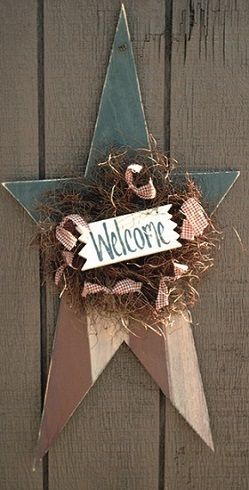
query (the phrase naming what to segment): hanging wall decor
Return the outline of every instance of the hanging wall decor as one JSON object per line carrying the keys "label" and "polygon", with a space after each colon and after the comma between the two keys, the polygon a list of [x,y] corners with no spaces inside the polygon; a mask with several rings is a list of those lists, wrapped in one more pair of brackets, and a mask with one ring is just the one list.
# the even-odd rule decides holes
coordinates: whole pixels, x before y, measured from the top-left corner
{"label": "hanging wall decor", "polygon": [[113,45],[92,142],[85,172],[80,175],[61,179],[13,182],[3,183],[6,188],[38,224],[38,236],[46,275],[50,275],[60,291],[61,300],[34,466],[42,458],[103,370],[123,342],[127,344],[172,403],[208,446],[214,449],[205,397],[192,333],[189,309],[194,305],[197,297],[196,287],[202,275],[213,263],[213,252],[218,242],[217,234],[213,221],[213,214],[239,175],[239,171],[219,171],[178,173],[175,161],[158,150],[155,139],[148,134],[124,6],[122,7]]}

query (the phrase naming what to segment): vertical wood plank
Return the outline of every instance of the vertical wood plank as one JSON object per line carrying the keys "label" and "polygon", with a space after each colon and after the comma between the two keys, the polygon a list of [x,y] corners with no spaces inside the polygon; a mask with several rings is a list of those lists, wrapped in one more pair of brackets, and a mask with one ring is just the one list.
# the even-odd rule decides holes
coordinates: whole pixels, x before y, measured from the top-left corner
{"label": "vertical wood plank", "polygon": [[242,175],[223,203],[218,213],[218,220],[224,232],[224,241],[215,270],[210,272],[208,281],[200,288],[201,300],[194,312],[194,330],[197,348],[210,415],[216,452],[212,453],[168,404],[166,446],[167,445],[165,487],[174,490],[181,488],[244,489],[248,489],[248,478],[247,461],[249,448],[248,439],[249,420],[248,363],[249,350],[247,321],[249,310],[248,261],[234,230],[234,226],[240,235],[244,246],[248,247],[247,223],[249,210],[247,197],[248,181],[247,158],[249,149],[248,136],[248,118],[249,96],[248,59],[249,37],[248,33],[249,7],[245,0],[219,2],[215,0],[197,1],[182,0],[173,2],[173,25],[171,125],[171,154],[187,169],[242,169]]}
{"label": "vertical wood plank", "polygon": [[[90,489],[103,488],[114,489],[150,489],[158,487],[159,445],[159,389],[127,348],[123,345],[112,361],[72,418],[49,453],[49,480],[51,488],[69,489]],[[46,176],[59,176],[72,170],[82,170],[85,165],[89,149],[120,7],[120,1],[87,2],[46,0],[45,5],[45,73],[46,114]],[[165,9],[164,1],[158,0],[156,10],[151,0],[140,2],[128,0],[126,6],[145,110],[149,128],[160,141],[164,140],[164,22]],[[54,331],[54,303],[52,300],[48,313],[51,332]]]}
{"label": "vertical wood plank", "polygon": [[[30,219],[4,188],[0,186],[1,204],[1,237],[0,297],[1,309],[0,346],[0,377],[1,381],[0,412],[0,438],[1,442],[0,475],[0,488],[7,490],[42,490],[42,473],[40,468],[34,475],[32,471],[32,462],[40,413],[40,354],[39,269],[38,252],[30,248],[30,237],[35,229]],[[29,0],[18,2],[10,0],[1,4],[0,10],[1,20],[1,49],[0,66],[1,78],[0,117],[1,121],[0,140],[0,181],[38,178],[38,160],[37,91],[37,74],[36,3]]]}

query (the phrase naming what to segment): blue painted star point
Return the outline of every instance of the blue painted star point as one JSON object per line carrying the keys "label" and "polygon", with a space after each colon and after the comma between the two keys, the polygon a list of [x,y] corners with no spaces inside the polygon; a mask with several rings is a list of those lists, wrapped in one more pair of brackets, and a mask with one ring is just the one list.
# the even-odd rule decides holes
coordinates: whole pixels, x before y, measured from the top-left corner
{"label": "blue painted star point", "polygon": [[[124,5],[122,5],[103,90],[97,119],[85,172],[86,177],[90,180],[97,168],[97,163],[103,159],[103,155],[108,155],[111,147],[150,148],[149,137],[144,112],[131,42]],[[39,222],[40,214],[37,209],[37,203],[43,199],[46,192],[54,193],[67,179],[52,179],[46,180],[7,182],[2,184],[22,206],[35,221]],[[189,175],[201,189],[204,200],[210,203],[210,213],[216,209],[239,176],[239,171],[227,171],[193,172],[189,171]],[[184,178],[183,174],[178,174],[178,178]]]}

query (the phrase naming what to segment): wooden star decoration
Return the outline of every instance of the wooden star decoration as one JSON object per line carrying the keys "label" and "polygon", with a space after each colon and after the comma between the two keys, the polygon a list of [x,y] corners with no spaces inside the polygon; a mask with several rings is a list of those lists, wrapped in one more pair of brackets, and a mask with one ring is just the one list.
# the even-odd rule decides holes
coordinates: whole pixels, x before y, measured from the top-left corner
{"label": "wooden star decoration", "polygon": [[[113,337],[109,334],[112,327],[108,325],[108,333],[99,320],[97,328],[97,337],[92,335],[90,322],[86,314],[79,318],[69,306],[66,295],[62,295],[58,318],[53,352],[50,366],[35,462],[41,459],[120,346],[124,342],[129,346],[164,393],[180,413],[211,449],[214,449],[207,407],[190,323],[182,316],[176,319],[177,328],[170,335],[165,325],[164,336],[158,336],[149,329],[142,328],[138,337],[120,328]],[[150,147],[148,134],[124,6],[122,6],[109,63],[85,174],[90,183],[98,161],[114,147],[125,146],[135,148]],[[210,204],[209,211],[213,214],[239,175],[239,171],[229,171],[193,172],[188,174],[201,189],[203,198]],[[39,222],[39,215],[35,208],[35,203],[42,200],[44,191],[55,192],[66,179],[52,179],[31,181],[9,182],[2,184],[24,208],[35,221]],[[184,179],[184,174],[178,174],[178,178]]]}

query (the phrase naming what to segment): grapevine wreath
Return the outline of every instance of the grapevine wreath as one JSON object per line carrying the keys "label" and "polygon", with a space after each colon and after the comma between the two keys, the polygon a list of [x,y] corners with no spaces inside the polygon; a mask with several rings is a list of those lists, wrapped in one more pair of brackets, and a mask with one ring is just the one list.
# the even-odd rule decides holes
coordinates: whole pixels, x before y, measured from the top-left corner
{"label": "grapevine wreath", "polygon": [[[43,217],[38,232],[46,277],[52,277],[61,290],[60,296],[66,291],[71,305],[76,312],[86,308],[97,311],[102,310],[103,314],[113,314],[120,317],[124,326],[129,327],[129,320],[143,317],[143,308],[149,309],[151,318],[155,321],[154,327],[160,334],[160,322],[171,324],[173,314],[187,314],[198,298],[197,286],[203,274],[214,264],[214,250],[218,243],[218,234],[211,220],[204,210],[200,190],[186,173],[184,183],[181,179],[171,178],[176,162],[158,150],[155,140],[151,138],[152,150],[143,149],[132,151],[125,149],[113,150],[105,161],[99,162],[96,173],[90,184],[82,174],[65,180],[53,196],[47,194],[38,205]],[[167,204],[171,204],[170,213],[175,224],[181,246],[177,248],[84,271],[81,270],[85,260],[79,253],[83,247],[77,225],[91,223],[102,220],[162,206]],[[149,325],[143,320],[145,327]]]}

